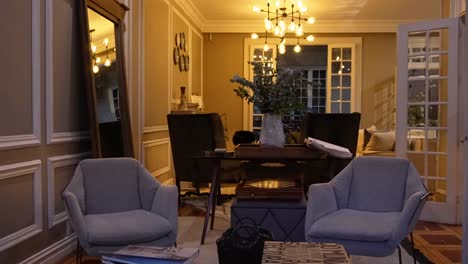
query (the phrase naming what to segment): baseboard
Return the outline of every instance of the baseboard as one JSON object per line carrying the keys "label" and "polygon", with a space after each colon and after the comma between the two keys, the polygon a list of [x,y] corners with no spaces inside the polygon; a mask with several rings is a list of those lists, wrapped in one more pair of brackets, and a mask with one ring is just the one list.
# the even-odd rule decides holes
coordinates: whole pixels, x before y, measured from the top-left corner
{"label": "baseboard", "polygon": [[69,255],[76,249],[76,235],[72,234],[60,240],[46,248],[24,260],[18,264],[55,264]]}

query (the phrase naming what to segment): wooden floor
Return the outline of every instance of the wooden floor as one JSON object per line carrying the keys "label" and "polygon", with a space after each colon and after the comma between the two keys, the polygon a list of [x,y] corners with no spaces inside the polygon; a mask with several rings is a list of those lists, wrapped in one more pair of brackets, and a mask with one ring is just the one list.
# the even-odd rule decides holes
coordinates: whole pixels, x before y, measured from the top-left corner
{"label": "wooden floor", "polygon": [[[417,225],[413,233],[415,242],[415,247],[421,251],[431,262],[438,264],[461,264],[462,240],[462,226],[446,225],[428,222],[420,221]],[[204,210],[188,205],[182,204],[179,210],[179,216],[195,216],[202,217],[206,214]],[[75,264],[76,255],[72,254],[61,261],[57,264]],[[99,258],[83,256],[83,263],[90,264],[100,263]]]}

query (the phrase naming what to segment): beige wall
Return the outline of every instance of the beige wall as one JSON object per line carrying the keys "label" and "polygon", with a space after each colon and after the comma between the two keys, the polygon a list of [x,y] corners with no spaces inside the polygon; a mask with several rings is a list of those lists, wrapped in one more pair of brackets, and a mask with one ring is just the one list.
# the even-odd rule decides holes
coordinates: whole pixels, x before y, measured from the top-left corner
{"label": "beige wall", "polygon": [[[89,139],[78,137],[88,127],[80,61],[78,27],[74,0],[43,1],[19,0],[4,2],[0,14],[0,34],[4,40],[0,52],[3,62],[0,66],[0,78],[2,82],[0,89],[0,119],[3,123],[0,127],[0,210],[2,214],[0,220],[0,263],[17,263],[57,242],[72,238],[67,231],[66,222],[52,223],[65,211],[60,195],[71,176],[77,163],[90,152]],[[14,238],[10,244],[6,244],[4,238],[13,234]],[[46,2],[50,3],[49,13],[46,20]]]}
{"label": "beige wall", "polygon": [[[173,178],[172,161],[166,115],[178,104],[180,97],[180,87],[185,85],[188,98],[192,89],[198,94],[202,94],[202,69],[201,65],[203,44],[200,36],[199,29],[174,1],[154,0],[133,2],[131,7],[132,21],[132,75],[135,76],[131,84],[133,99],[132,105],[139,107],[133,107],[133,132],[137,157],[153,175],[157,179],[162,182],[167,182]],[[179,70],[179,65],[174,64],[173,53],[175,46],[175,34],[185,33],[186,49],[179,52],[190,57],[190,66],[188,72]],[[140,23],[141,28],[137,28]]]}
{"label": "beige wall", "polygon": [[[250,37],[246,34],[204,34],[204,94],[206,110],[221,113],[226,113],[230,140],[235,131],[242,130],[243,125],[242,118],[242,101],[231,91],[237,86],[229,82],[234,74],[243,75],[244,59],[244,37]],[[385,124],[391,121],[381,119],[377,112],[395,108],[393,102],[384,109],[377,102],[382,94],[395,94],[388,90],[394,90],[394,82],[396,62],[396,33],[383,33],[381,34],[317,34],[316,37],[362,37],[362,85],[361,89],[362,97],[361,113],[362,111],[361,127],[367,127],[377,122]]]}

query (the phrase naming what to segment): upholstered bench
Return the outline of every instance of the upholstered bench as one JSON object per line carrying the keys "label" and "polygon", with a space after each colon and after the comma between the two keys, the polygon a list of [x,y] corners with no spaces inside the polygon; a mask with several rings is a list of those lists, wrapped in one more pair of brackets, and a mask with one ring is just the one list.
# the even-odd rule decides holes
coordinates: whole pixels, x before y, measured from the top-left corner
{"label": "upholstered bench", "polygon": [[253,224],[252,219],[256,225],[268,230],[273,233],[275,241],[305,241],[304,232],[304,222],[307,202],[305,198],[300,199],[302,200],[294,201],[262,200],[234,200],[231,207],[231,226],[235,226],[238,224]]}

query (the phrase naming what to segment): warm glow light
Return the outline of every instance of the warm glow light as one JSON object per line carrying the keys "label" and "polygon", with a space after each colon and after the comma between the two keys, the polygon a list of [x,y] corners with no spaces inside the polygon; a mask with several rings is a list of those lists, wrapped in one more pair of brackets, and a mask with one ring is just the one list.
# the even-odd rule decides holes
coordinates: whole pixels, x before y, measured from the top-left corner
{"label": "warm glow light", "polygon": [[339,61],[340,60],[340,56],[337,56],[336,59],[336,61]]}
{"label": "warm glow light", "polygon": [[314,24],[316,20],[315,17],[309,17],[307,20],[308,23],[310,24]]}
{"label": "warm glow light", "polygon": [[299,0],[297,3],[297,6],[300,8],[304,7],[303,6],[303,2]]}
{"label": "warm glow light", "polygon": [[111,64],[111,60],[107,58],[105,61],[104,65],[107,67],[109,67]]}
{"label": "warm glow light", "polygon": [[285,31],[286,27],[286,25],[284,21],[282,20],[281,19],[278,23],[279,28],[283,31]]}
{"label": "warm glow light", "polygon": [[272,25],[271,21],[267,18],[265,18],[265,27],[267,31],[270,31],[272,29]]}
{"label": "warm glow light", "polygon": [[254,33],[252,33],[251,36],[252,39],[258,39],[259,38],[258,34]]}
{"label": "warm glow light", "polygon": [[295,44],[294,51],[294,52],[299,53],[301,51],[301,47],[298,43],[296,46]]}
{"label": "warm glow light", "polygon": [[270,48],[268,44],[266,42],[264,46],[265,47],[263,47],[265,52],[269,50]]}
{"label": "warm glow light", "polygon": [[93,71],[94,73],[98,73],[99,71],[99,67],[96,65],[93,66]]}
{"label": "warm glow light", "polygon": [[281,4],[279,0],[277,0],[275,3],[276,7],[280,7],[280,3]]}
{"label": "warm glow light", "polygon": [[274,34],[275,36],[279,36],[281,31],[279,27],[277,25],[274,30]]}
{"label": "warm glow light", "polygon": [[279,35],[280,37],[284,37],[285,35],[285,31],[280,29]]}
{"label": "warm glow light", "polygon": [[91,44],[91,49],[93,53],[95,53],[97,49],[97,47],[95,45]]}
{"label": "warm glow light", "polygon": [[99,57],[96,58],[96,63],[100,63],[101,62],[101,58]]}
{"label": "warm glow light", "polygon": [[297,28],[296,32],[296,36],[300,37],[304,35],[304,33],[302,25],[301,25]]}
{"label": "warm glow light", "polygon": [[261,9],[257,6],[253,6],[253,11],[257,13],[261,12]]}
{"label": "warm glow light", "polygon": [[108,37],[107,39],[106,37],[103,41],[104,45],[106,45],[106,47],[109,43]]}
{"label": "warm glow light", "polygon": [[303,13],[305,13],[307,11],[307,7],[303,6],[304,7],[300,8],[300,12]]}
{"label": "warm glow light", "polygon": [[285,45],[281,43],[278,47],[278,50],[280,54],[284,54],[286,50],[285,47]]}
{"label": "warm glow light", "polygon": [[311,42],[315,40],[315,37],[312,35],[308,35],[306,38],[307,41]]}
{"label": "warm glow light", "polygon": [[295,21],[292,21],[289,26],[289,30],[292,32],[294,32],[296,30],[296,26],[294,22]]}

